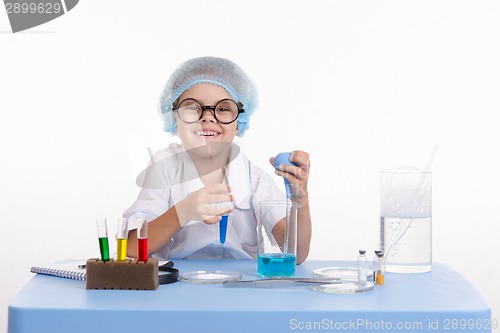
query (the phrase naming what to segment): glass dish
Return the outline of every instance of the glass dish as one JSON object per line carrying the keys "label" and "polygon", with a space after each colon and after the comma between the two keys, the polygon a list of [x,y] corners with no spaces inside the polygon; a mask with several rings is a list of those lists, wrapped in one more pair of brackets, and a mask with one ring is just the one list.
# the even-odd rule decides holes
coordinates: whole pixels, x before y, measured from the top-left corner
{"label": "glass dish", "polygon": [[[358,269],[353,267],[329,267],[325,268],[320,268],[313,270],[313,276],[317,277],[328,278],[338,278],[344,280],[357,280],[358,276]],[[372,280],[373,276],[373,271],[369,270],[367,272],[367,278]]]}
{"label": "glass dish", "polygon": [[226,281],[236,281],[241,279],[241,273],[232,271],[219,271],[221,270],[205,271],[201,270],[199,271],[195,271],[183,273],[180,278],[182,281],[194,284],[220,284]]}
{"label": "glass dish", "polygon": [[313,285],[309,287],[310,289],[326,293],[345,294],[368,291],[374,289],[374,283],[369,281],[365,284],[361,284],[356,281],[344,281],[341,283],[335,284],[331,284]]}

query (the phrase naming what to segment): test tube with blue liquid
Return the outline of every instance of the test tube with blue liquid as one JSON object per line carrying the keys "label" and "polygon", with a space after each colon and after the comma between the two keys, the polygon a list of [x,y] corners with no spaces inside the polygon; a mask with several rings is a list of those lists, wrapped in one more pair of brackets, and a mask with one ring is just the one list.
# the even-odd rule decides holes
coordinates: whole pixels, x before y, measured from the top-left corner
{"label": "test tube with blue liquid", "polygon": [[97,219],[97,224],[98,238],[101,257],[101,260],[105,262],[105,261],[109,261],[109,244],[106,219]]}
{"label": "test tube with blue liquid", "polygon": [[[220,243],[223,244],[226,242],[226,238],[228,222],[228,214],[223,214],[225,215],[221,215],[221,219],[219,223],[219,233]],[[232,202],[217,202],[216,204],[215,202],[215,207],[220,208],[234,208],[234,203]]]}
{"label": "test tube with blue liquid", "polygon": [[219,222],[220,234],[220,243],[223,244],[224,244],[226,240],[227,228],[228,219],[228,215],[227,214],[221,216],[221,221]]}

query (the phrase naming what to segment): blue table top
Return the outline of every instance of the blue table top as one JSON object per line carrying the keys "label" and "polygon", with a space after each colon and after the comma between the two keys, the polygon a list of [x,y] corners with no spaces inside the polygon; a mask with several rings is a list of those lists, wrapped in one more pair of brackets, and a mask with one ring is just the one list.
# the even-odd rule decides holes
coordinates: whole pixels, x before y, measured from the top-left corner
{"label": "blue table top", "polygon": [[[158,330],[166,332],[197,332],[201,330],[209,332],[280,332],[320,330],[370,332],[387,330],[425,332],[447,331],[474,332],[491,332],[490,308],[475,288],[457,272],[447,265],[434,262],[432,272],[416,274],[396,274],[386,273],[384,287],[375,287],[373,291],[351,294],[330,294],[313,291],[305,287],[236,289],[226,288],[219,284],[192,284],[181,282],[161,286],[155,291],[86,290],[84,281],[37,275],[21,290],[9,306],[9,333],[40,332],[137,332]],[[257,262],[249,260],[175,260],[175,266],[182,273],[199,270],[224,270],[241,272],[244,279],[257,279]],[[353,263],[310,260],[297,267],[297,277],[311,277],[313,269],[334,266],[354,266]]]}

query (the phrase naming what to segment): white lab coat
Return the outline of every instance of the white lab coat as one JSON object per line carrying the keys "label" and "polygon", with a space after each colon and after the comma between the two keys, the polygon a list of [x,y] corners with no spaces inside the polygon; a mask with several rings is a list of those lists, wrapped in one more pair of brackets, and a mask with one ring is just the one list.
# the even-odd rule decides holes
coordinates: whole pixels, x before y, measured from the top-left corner
{"label": "white lab coat", "polygon": [[[225,244],[219,244],[219,224],[208,225],[200,221],[191,221],[178,232],[174,236],[167,245],[151,256],[162,259],[175,258],[205,259],[210,258],[245,259],[257,258],[257,226],[256,215],[258,211],[258,203],[265,200],[285,200],[285,196],[271,177],[261,169],[252,164],[238,148],[230,150],[232,155],[226,173],[235,203],[235,208],[228,218],[227,236]],[[137,229],[137,218],[145,218],[150,221],[161,215],[171,207],[191,193],[205,186],[198,175],[195,165],[183,146],[179,144],[173,144],[154,155],[154,162],[149,168],[136,202],[124,212],[124,217],[129,218],[129,230]],[[269,218],[267,230],[268,233],[283,216],[276,215]]]}

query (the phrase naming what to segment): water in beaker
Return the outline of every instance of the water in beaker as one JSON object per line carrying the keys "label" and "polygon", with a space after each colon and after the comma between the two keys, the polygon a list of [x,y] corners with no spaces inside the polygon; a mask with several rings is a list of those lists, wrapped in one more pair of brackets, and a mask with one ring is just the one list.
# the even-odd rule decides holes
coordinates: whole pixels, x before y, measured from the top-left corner
{"label": "water in beaker", "polygon": [[[296,263],[297,229],[297,213],[299,205],[289,200],[282,200],[280,201],[264,201],[259,203],[259,210],[257,215],[258,223],[257,229],[258,237],[258,274],[262,277],[289,277],[294,276]],[[273,232],[274,228],[277,222],[285,219],[285,226],[284,235],[278,235],[277,240]]]}
{"label": "water in beaker", "polygon": [[264,277],[282,277],[293,276],[295,272],[296,260],[296,256],[292,254],[280,253],[267,253],[258,256],[258,272],[259,276]]}

